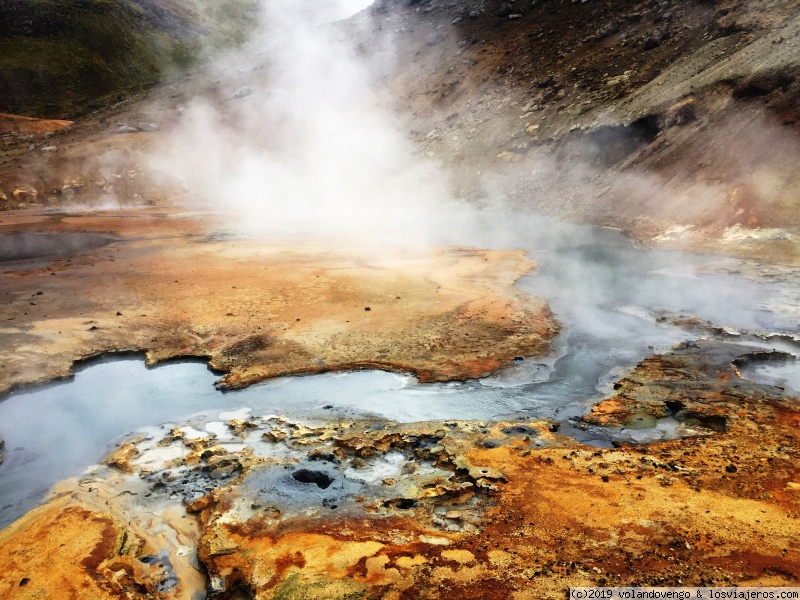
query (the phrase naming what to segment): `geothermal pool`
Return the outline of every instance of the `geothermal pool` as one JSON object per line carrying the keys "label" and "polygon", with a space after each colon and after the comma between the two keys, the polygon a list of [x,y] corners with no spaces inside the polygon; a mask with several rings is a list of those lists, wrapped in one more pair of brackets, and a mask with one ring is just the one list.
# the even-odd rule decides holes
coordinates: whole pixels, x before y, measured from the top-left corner
{"label": "geothermal pool", "polygon": [[[468,240],[471,245],[528,249],[540,268],[519,282],[520,287],[546,299],[564,327],[548,360],[517,360],[496,376],[477,381],[421,385],[411,376],[372,371],[280,378],[234,392],[221,393],[212,386],[217,377],[199,362],[178,362],[147,369],[140,357],[112,358],[79,368],[73,380],[14,394],[0,402],[0,436],[5,437],[5,461],[0,467],[0,527],[5,526],[38,503],[51,485],[64,478],[77,475],[103,458],[114,444],[139,430],[190,421],[203,422],[218,420],[220,413],[248,407],[254,415],[279,414],[291,417],[374,416],[405,422],[428,420],[548,417],[564,422],[564,431],[596,444],[605,441],[569,427],[568,418],[584,413],[595,399],[609,392],[614,381],[648,354],[668,349],[676,342],[694,337],[687,331],[655,320],[664,312],[691,314],[719,326],[752,331],[794,333],[797,322],[767,303],[770,299],[796,297],[796,291],[782,283],[760,283],[737,276],[712,274],[711,265],[736,263],[728,259],[637,248],[618,232],[594,227],[559,224],[532,217],[511,219],[501,238],[496,233],[476,242],[473,232]],[[753,377],[763,376],[765,382],[800,388],[797,366],[792,363],[753,366]],[[454,226],[445,243],[465,243]],[[669,435],[668,428],[653,431],[653,436]]]}

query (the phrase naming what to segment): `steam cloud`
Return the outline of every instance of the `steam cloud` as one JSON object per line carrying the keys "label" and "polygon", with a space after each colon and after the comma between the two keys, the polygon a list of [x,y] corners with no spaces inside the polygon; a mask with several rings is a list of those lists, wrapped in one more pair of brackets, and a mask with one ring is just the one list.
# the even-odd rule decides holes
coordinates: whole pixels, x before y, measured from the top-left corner
{"label": "steam cloud", "polygon": [[368,82],[369,72],[348,41],[337,39],[332,20],[347,16],[368,4],[367,0],[332,0],[322,4],[309,0],[267,2],[263,8],[263,23],[256,41],[243,51],[217,62],[218,98],[198,97],[183,109],[178,127],[171,132],[169,144],[152,158],[151,168],[184,181],[184,189],[197,190],[207,207],[240,212],[248,217],[236,224],[237,229],[278,230],[307,233],[377,235],[384,239],[388,232],[399,233],[405,241],[426,242],[425,219],[433,207],[448,202],[448,184],[434,166],[415,155],[394,117],[380,109]]}

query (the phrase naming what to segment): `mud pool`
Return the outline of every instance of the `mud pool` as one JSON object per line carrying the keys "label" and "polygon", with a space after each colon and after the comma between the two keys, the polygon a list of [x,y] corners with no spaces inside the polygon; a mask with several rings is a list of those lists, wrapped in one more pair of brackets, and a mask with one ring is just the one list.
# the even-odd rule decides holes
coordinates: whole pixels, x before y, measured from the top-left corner
{"label": "mud pool", "polygon": [[111,237],[99,234],[79,232],[41,233],[26,233],[8,233],[0,235],[0,263],[46,257],[61,256],[68,256],[82,251],[100,248],[117,241]]}
{"label": "mud pool", "polygon": [[[613,382],[648,354],[667,350],[675,343],[698,335],[657,319],[666,314],[694,315],[717,326],[742,331],[793,333],[797,322],[768,303],[771,298],[796,297],[797,291],[779,282],[761,283],[731,275],[715,275],[714,265],[732,266],[733,260],[636,248],[621,233],[598,228],[558,224],[536,218],[516,218],[501,237],[489,231],[480,239],[459,239],[460,227],[451,227],[445,243],[528,249],[540,268],[519,282],[520,287],[546,299],[564,327],[551,358],[537,362],[520,357],[499,375],[475,382],[419,385],[412,376],[371,371],[276,379],[236,392],[220,393],[212,386],[217,377],[200,362],[179,362],[148,369],[137,356],[105,360],[80,368],[73,381],[15,394],[0,402],[0,436],[5,438],[5,461],[0,467],[0,526],[5,526],[37,504],[51,485],[66,477],[78,475],[107,454],[114,444],[140,430],[190,422],[201,424],[223,419],[229,412],[245,409],[256,415],[280,414],[290,417],[377,416],[405,423],[426,420],[548,417],[564,422],[563,432],[573,434],[567,419],[586,412],[591,403],[611,390]],[[769,364],[754,367],[767,383],[800,388],[798,377],[779,369],[795,367]],[[669,426],[654,429],[654,436],[670,436]]]}

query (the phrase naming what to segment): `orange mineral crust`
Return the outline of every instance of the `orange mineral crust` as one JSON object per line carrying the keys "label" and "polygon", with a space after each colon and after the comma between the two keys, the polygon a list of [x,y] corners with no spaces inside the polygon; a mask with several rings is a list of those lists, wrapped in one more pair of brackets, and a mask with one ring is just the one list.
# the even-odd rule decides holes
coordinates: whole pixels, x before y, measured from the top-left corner
{"label": "orange mineral crust", "polygon": [[120,213],[73,216],[16,215],[2,220],[0,232],[11,232],[35,246],[44,232],[58,245],[59,234],[102,234],[102,240],[92,239],[93,249],[70,253],[68,244],[61,255],[0,263],[0,278],[4,299],[0,311],[0,392],[69,375],[75,361],[107,353],[142,352],[150,365],[174,357],[207,357],[212,367],[224,373],[219,387],[238,388],[278,375],[370,368],[416,373],[421,381],[444,381],[489,375],[516,356],[546,355],[559,327],[544,302],[514,287],[515,281],[536,267],[522,252],[455,248],[427,249],[360,245],[339,240],[283,239],[233,239],[214,237],[215,216],[126,210]]}

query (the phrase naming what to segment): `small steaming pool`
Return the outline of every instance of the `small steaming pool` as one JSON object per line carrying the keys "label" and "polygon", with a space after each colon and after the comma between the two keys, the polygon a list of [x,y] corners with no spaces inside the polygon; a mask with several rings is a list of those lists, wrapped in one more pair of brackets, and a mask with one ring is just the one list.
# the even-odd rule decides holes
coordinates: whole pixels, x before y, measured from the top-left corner
{"label": "small steaming pool", "polygon": [[[502,237],[487,231],[484,239],[475,239],[474,229],[462,239],[451,211],[447,238],[440,243],[528,249],[540,268],[517,285],[547,299],[564,328],[556,344],[554,355],[543,362],[528,360],[513,363],[501,375],[483,380],[448,384],[417,384],[413,377],[373,371],[276,379],[238,392],[220,393],[212,386],[216,378],[201,362],[170,363],[148,370],[140,358],[129,357],[103,361],[81,368],[73,381],[13,395],[0,402],[0,435],[6,439],[5,461],[0,467],[0,528],[36,505],[51,485],[67,477],[78,475],[106,455],[114,443],[142,429],[190,421],[193,415],[204,412],[213,421],[220,413],[247,407],[256,415],[275,413],[291,417],[378,416],[399,421],[549,417],[563,422],[586,411],[594,399],[610,391],[613,381],[653,351],[664,351],[676,342],[692,337],[686,331],[655,321],[662,310],[699,316],[717,325],[743,329],[791,333],[797,325],[785,314],[773,312],[763,303],[772,296],[797,293],[778,283],[765,284],[730,276],[697,274],[697,268],[720,259],[636,248],[618,232],[593,227],[568,225],[535,217],[504,219]],[[788,374],[771,374],[788,382]]]}

